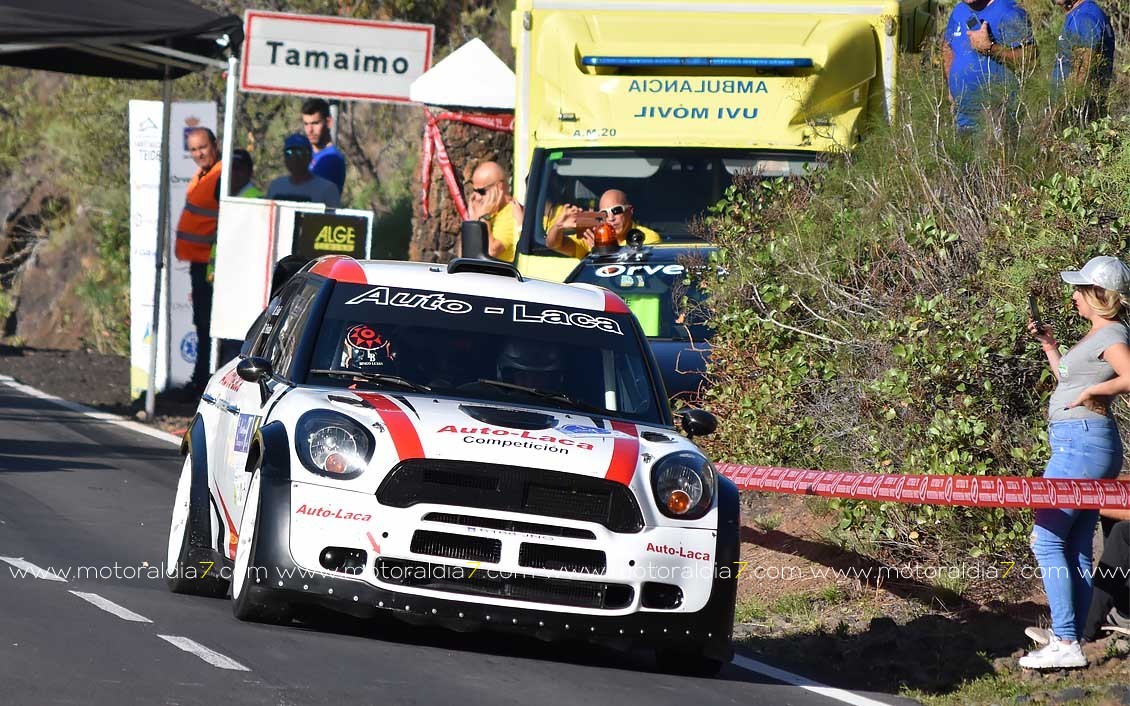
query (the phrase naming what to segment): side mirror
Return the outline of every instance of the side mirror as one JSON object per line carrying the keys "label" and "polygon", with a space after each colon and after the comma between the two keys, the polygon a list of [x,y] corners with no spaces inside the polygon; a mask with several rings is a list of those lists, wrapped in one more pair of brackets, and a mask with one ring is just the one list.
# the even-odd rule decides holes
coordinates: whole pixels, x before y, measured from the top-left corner
{"label": "side mirror", "polygon": [[688,439],[692,439],[697,436],[706,436],[712,434],[717,428],[717,421],[715,416],[711,413],[705,410],[699,409],[686,409],[678,413],[682,428],[686,434]]}
{"label": "side mirror", "polygon": [[489,259],[489,248],[487,224],[478,220],[468,220],[461,223],[461,258]]}
{"label": "side mirror", "polygon": [[272,393],[267,386],[267,381],[273,373],[273,367],[271,361],[265,357],[253,356],[241,360],[236,367],[236,373],[243,380],[258,384],[262,403],[266,403]]}

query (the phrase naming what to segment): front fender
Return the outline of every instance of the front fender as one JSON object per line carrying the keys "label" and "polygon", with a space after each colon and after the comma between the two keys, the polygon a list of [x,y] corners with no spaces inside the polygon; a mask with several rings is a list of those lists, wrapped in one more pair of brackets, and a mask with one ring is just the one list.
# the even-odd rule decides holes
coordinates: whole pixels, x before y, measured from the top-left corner
{"label": "front fender", "polygon": [[218,544],[217,538],[211,536],[211,521],[210,514],[212,507],[209,478],[207,436],[202,416],[197,413],[181,441],[181,453],[190,455],[192,477],[190,495],[189,522],[189,545],[194,548],[215,551]]}

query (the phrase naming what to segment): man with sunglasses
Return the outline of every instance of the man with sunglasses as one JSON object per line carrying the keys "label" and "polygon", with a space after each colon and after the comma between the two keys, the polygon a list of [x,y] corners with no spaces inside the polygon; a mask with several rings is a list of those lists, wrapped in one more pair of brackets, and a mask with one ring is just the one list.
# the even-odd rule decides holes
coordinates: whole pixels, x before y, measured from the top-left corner
{"label": "man with sunglasses", "polygon": [[478,165],[472,175],[468,203],[468,217],[472,220],[482,220],[488,227],[488,254],[495,259],[510,262],[515,260],[521,212],[507,190],[507,174],[497,162],[489,161]]}
{"label": "man with sunglasses", "polygon": [[336,185],[328,180],[313,174],[310,169],[311,147],[309,140],[304,134],[296,133],[284,138],[284,162],[290,175],[274,179],[268,187],[267,198],[274,200],[322,203],[331,208],[340,207],[340,194]]}
{"label": "man with sunglasses", "polygon": [[[624,191],[617,189],[611,189],[602,194],[599,204],[599,210],[603,215],[606,223],[614,229],[618,241],[621,246],[626,245],[628,235],[633,229],[643,233],[643,243],[648,245],[661,243],[662,239],[654,230],[638,224],[634,220],[634,209]],[[555,251],[570,257],[582,259],[588,255],[594,245],[596,233],[595,228],[589,228],[579,235],[565,235],[566,230],[576,230],[577,216],[583,210],[573,205],[567,204],[547,230],[546,246]]]}

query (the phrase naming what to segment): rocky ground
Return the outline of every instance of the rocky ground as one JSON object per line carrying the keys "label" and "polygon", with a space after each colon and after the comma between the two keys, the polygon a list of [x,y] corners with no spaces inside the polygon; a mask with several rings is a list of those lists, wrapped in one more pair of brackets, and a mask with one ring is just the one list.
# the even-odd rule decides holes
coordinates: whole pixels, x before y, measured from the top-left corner
{"label": "rocky ground", "polygon": [[[740,580],[735,636],[742,646],[771,663],[838,687],[907,694],[928,703],[977,704],[1074,703],[1130,706],[1130,670],[1125,656],[1130,649],[1128,641],[1113,637],[1086,647],[1092,664],[1088,669],[1039,674],[1019,669],[1016,660],[1030,646],[1023,634],[1024,626],[1046,623],[1047,609],[1039,585],[1017,595],[1001,596],[972,585],[957,594],[946,585],[894,580],[878,581],[860,576],[879,564],[864,554],[841,547],[829,535],[834,516],[820,499],[751,493],[744,498],[742,538],[743,575]],[[0,373],[46,392],[108,412],[136,418],[143,401],[129,399],[129,360],[82,350],[64,351],[0,345]],[[158,395],[154,425],[176,434],[184,430],[197,405]]]}

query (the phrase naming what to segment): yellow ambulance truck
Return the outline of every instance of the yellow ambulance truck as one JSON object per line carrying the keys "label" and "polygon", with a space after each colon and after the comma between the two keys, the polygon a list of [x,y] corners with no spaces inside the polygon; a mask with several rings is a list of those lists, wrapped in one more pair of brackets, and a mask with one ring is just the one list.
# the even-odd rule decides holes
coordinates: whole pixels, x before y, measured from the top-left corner
{"label": "yellow ambulance truck", "polygon": [[546,229],[564,203],[595,210],[604,190],[619,189],[627,193],[637,224],[657,232],[666,244],[694,243],[690,224],[721,198],[736,173],[753,172],[768,177],[801,175],[818,156],[852,149],[869,119],[893,118],[895,81],[900,53],[917,50],[932,27],[936,0],[820,0],[813,2],[767,0],[518,0],[512,20],[512,41],[516,51],[515,193],[525,208],[516,264],[525,275],[562,280],[578,262],[545,248]]}

